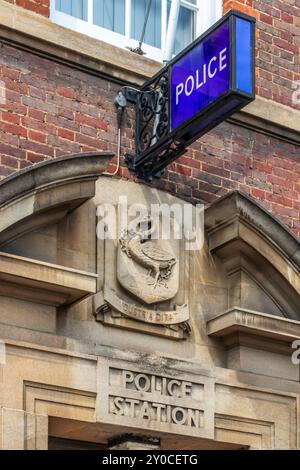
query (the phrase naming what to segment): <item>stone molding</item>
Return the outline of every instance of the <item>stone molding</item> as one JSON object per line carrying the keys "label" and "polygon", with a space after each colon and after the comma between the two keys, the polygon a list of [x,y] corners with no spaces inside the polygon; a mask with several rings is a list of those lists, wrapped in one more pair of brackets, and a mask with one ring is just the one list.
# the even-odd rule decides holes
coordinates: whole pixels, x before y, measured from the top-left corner
{"label": "stone molding", "polygon": [[9,254],[0,252],[0,294],[7,295],[21,299],[48,305],[59,306],[69,304],[78,300],[88,295],[96,293],[97,279],[97,275],[92,273],[87,273],[73,269]]}
{"label": "stone molding", "polygon": [[[91,441],[104,442],[121,433],[117,420],[114,425],[99,411],[107,396],[108,391],[103,384],[103,358],[108,367],[121,370],[136,370],[136,360],[125,360],[123,351],[117,350],[111,351],[114,358],[98,357],[70,352],[7,340],[6,345],[6,361],[3,367],[3,377],[6,382],[5,388],[0,396],[0,442],[6,443],[12,429],[17,429],[16,438],[10,442],[10,448],[47,448],[47,425],[49,419],[49,434],[63,438],[67,437],[82,440],[82,436]],[[206,448],[210,445],[215,446],[249,447],[253,449],[296,449],[296,428],[298,383],[289,384],[289,392],[284,391],[284,382],[277,381],[277,390],[271,390],[272,378],[268,379],[267,386],[265,377],[241,372],[238,376],[235,371],[218,368],[212,371],[196,370],[194,363],[170,360],[161,357],[167,363],[159,375],[172,377],[177,381],[191,379],[196,382],[210,384],[209,422],[211,438],[205,439],[202,443]],[[142,420],[136,419],[134,423],[122,426],[122,433],[146,434],[161,440],[162,449],[172,449],[172,443],[180,437],[183,449],[199,449],[202,440],[195,440],[194,432],[187,436],[179,429],[175,436],[166,429],[147,425],[147,431]],[[145,392],[138,392],[128,389],[128,393],[140,400],[146,400]],[[153,366],[142,367],[145,374],[153,375]],[[1,420],[2,414],[6,410],[11,410],[5,421]],[[42,429],[32,424],[36,419],[41,420]],[[8,393],[14,385],[14,394]],[[67,364],[69,373],[64,373]],[[103,424],[102,432],[98,424]],[[36,366],[31,367],[34,359]],[[106,347],[106,354],[110,351]],[[41,439],[40,443],[34,439]]]}
{"label": "stone molding", "polygon": [[110,160],[115,154],[107,152],[91,152],[71,155],[44,161],[26,168],[11,175],[0,182],[0,247],[20,236],[41,226],[56,223],[64,217],[67,213],[95,195],[95,181],[107,168]]}
{"label": "stone molding", "polygon": [[141,85],[146,78],[155,74],[162,64],[133,53],[128,50],[118,48],[109,44],[63,27],[52,22],[47,18],[2,0],[0,0],[1,15],[0,20],[0,40],[7,42],[56,60],[70,63],[79,68],[96,74],[109,76],[116,81],[129,82]]}
{"label": "stone molding", "polygon": [[95,181],[101,173],[105,171],[110,159],[115,155],[111,152],[92,152],[90,153],[83,153],[64,156],[43,161],[25,168],[7,177],[0,182],[0,208],[18,198],[22,197],[30,192],[41,190],[45,185],[57,184],[62,181],[78,180],[87,179]]}
{"label": "stone molding", "polygon": [[210,251],[214,252],[224,259],[232,256],[232,246],[238,244],[242,252],[249,254],[249,248],[258,253],[273,266],[291,284],[299,296],[300,292],[300,243],[297,237],[275,217],[268,212],[259,204],[247,195],[238,191],[235,191],[219,199],[207,208],[205,214],[205,227],[207,231]]}
{"label": "stone molding", "polygon": [[285,349],[287,353],[291,354],[292,350],[291,346],[293,341],[300,339],[300,322],[259,312],[252,311],[240,308],[232,308],[218,315],[207,322],[207,332],[209,336],[223,338],[227,346],[231,346],[241,344],[245,344],[249,345],[252,338],[254,347],[259,347],[259,343],[265,350],[269,350],[281,352]]}
{"label": "stone molding", "polygon": [[[62,157],[41,162],[16,173],[0,182],[0,244],[3,250],[6,244],[29,232],[52,223],[56,223],[63,219],[68,213],[95,195],[95,181],[106,169],[113,154],[95,152]],[[97,275],[66,267],[0,252],[0,277],[1,281],[0,294],[53,306],[67,305],[97,291]]]}

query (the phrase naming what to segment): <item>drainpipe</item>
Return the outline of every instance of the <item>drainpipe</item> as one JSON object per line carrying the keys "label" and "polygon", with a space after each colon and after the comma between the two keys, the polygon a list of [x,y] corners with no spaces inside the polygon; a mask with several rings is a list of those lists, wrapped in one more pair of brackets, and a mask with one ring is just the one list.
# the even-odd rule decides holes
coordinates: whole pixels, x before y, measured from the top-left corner
{"label": "drainpipe", "polygon": [[[163,60],[164,64],[168,63],[171,59],[173,50],[176,31],[178,20],[180,5],[180,0],[172,0],[169,19],[166,38],[166,42],[165,47]],[[159,90],[158,92],[155,110],[155,115],[153,127],[152,142],[153,146],[157,141],[157,130],[161,117],[161,102],[162,92]]]}
{"label": "drainpipe", "polygon": [[180,0],[172,0],[168,25],[166,39],[165,49],[163,58],[165,63],[171,60],[174,46],[175,37],[177,26],[179,14],[180,4]]}

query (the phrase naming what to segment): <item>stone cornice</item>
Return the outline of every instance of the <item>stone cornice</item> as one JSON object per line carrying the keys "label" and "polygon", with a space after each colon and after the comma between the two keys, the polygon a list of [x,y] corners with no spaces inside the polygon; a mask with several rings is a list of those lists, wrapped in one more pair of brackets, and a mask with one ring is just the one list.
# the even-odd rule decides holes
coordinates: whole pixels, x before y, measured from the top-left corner
{"label": "stone cornice", "polygon": [[[247,195],[238,191],[234,191],[212,203],[207,209],[205,213],[205,225],[208,232],[210,245],[210,250],[217,250],[237,237],[241,237],[242,233],[237,225],[237,231],[230,232],[227,227],[235,225],[237,221],[244,223],[255,231],[261,238],[266,240],[269,244],[282,253],[295,267],[298,273],[300,272],[300,243],[298,238],[283,224],[256,201]],[[220,236],[222,233],[224,237]]]}
{"label": "stone cornice", "polygon": [[16,44],[20,47],[37,52],[41,55],[54,58],[55,60],[65,62],[96,74],[109,76],[119,82],[128,82],[141,85],[147,77],[151,77],[160,68],[161,64],[124,49],[113,46],[103,41],[97,40],[53,23],[47,18],[16,6],[5,1],[0,0],[0,41]]}
{"label": "stone cornice", "polygon": [[0,245],[2,246],[16,238],[45,224],[56,223],[64,217],[68,212],[94,196],[95,192],[95,181],[106,169],[110,160],[114,154],[107,152],[93,152],[66,156],[49,160],[33,165],[11,175],[0,182]]}
{"label": "stone cornice", "polygon": [[245,346],[277,352],[291,354],[293,341],[300,339],[300,322],[298,321],[266,314],[262,312],[258,312],[236,307],[234,307],[218,315],[207,322],[207,334],[211,337],[215,337],[222,338],[225,346],[229,348],[236,346]]}
{"label": "stone cornice", "polygon": [[[239,269],[250,269],[253,264],[258,272],[268,273],[262,280],[259,275],[258,284],[262,283],[267,289],[272,298],[278,299],[278,304],[282,306],[284,315],[297,320],[299,316],[300,270],[300,244],[298,239],[282,224],[255,201],[246,195],[238,192],[233,192],[211,204],[205,211],[205,225],[210,251],[220,258],[227,272],[231,273]],[[246,266],[242,260],[247,260]]]}
{"label": "stone cornice", "polygon": [[92,152],[90,153],[83,153],[68,155],[47,160],[41,162],[25,168],[3,179],[0,183],[0,208],[16,199],[20,198],[33,191],[39,191],[42,187],[54,184],[57,186],[60,182],[64,182],[73,180],[91,180],[95,181],[107,167],[110,160],[115,154],[111,152]]}
{"label": "stone cornice", "polygon": [[273,338],[286,342],[291,343],[293,340],[300,339],[300,322],[298,321],[240,308],[235,307],[207,321],[208,335],[213,336],[224,337],[237,331],[242,331],[257,335]]}
{"label": "stone cornice", "polygon": [[88,273],[65,267],[26,258],[5,253],[0,253],[0,294],[49,305],[58,306],[72,303],[88,295],[96,293],[97,279],[97,275],[93,273]]}
{"label": "stone cornice", "polygon": [[293,144],[300,145],[300,111],[270,100],[265,99],[257,96],[255,101],[246,106],[243,110],[229,118],[228,121],[233,123],[277,138]]}
{"label": "stone cornice", "polygon": [[[71,211],[95,195],[95,181],[107,167],[113,153],[103,153],[96,152],[74,155],[48,160],[24,169],[8,177],[0,182],[0,242],[2,246],[17,238],[38,228],[62,220]],[[68,305],[88,295],[96,293],[98,275],[81,271],[67,267],[5,253],[0,253],[0,295],[2,295],[54,306]]]}

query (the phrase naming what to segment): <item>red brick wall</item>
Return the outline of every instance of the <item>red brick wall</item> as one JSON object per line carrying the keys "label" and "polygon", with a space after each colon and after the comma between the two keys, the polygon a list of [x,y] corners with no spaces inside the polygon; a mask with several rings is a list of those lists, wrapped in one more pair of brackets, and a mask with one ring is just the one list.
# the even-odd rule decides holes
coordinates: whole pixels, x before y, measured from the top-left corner
{"label": "red brick wall", "polygon": [[[4,45],[1,50],[0,61],[0,80],[5,82],[7,90],[7,103],[0,106],[0,177],[4,177],[14,171],[41,160],[75,152],[102,150],[116,150],[117,137],[115,108],[113,102],[119,86],[108,81],[84,73],[23,51]],[[299,236],[300,234],[300,172],[299,147],[290,144],[229,123],[223,123],[192,146],[186,155],[172,165],[161,180],[152,184],[194,202],[204,201],[210,202],[232,190],[238,189],[250,194],[278,217]],[[133,132],[134,124],[131,111],[127,112],[122,141],[122,154],[133,152]],[[123,165],[119,173],[123,178],[132,177]]]}
{"label": "red brick wall", "polygon": [[295,103],[292,98],[294,89],[293,82],[300,80],[300,0],[224,0],[224,13],[232,8],[240,10],[257,18],[257,94],[265,98],[270,99],[295,108],[300,109],[299,104]]}
{"label": "red brick wall", "polygon": [[59,156],[64,154],[108,149],[108,141],[111,149],[116,150],[114,143],[116,141],[115,128],[108,123],[113,120],[114,112],[113,99],[116,91],[107,92],[110,84],[106,81],[75,71],[68,67],[58,65],[53,62],[8,46],[3,46],[0,58],[0,78],[6,85],[6,104],[0,106],[1,111],[0,130],[0,175],[4,176],[13,171],[48,158]]}
{"label": "red brick wall", "polygon": [[[266,208],[281,219],[296,235],[300,236],[300,170],[299,147],[265,135],[228,123],[223,123],[194,144],[187,154],[173,164],[167,174],[168,186],[172,191],[189,198],[194,202],[201,200],[211,202],[232,190],[239,190],[249,194]],[[158,184],[163,188],[164,184],[161,180]]]}
{"label": "red brick wall", "polygon": [[[224,13],[232,8],[237,9],[256,17],[258,21],[257,46],[257,94],[265,98],[270,99],[289,106],[300,109],[300,105],[294,102],[292,98],[294,90],[293,85],[296,81],[300,80],[300,0],[223,0],[224,4]],[[49,8],[50,0],[5,0],[46,16],[49,16]]]}
{"label": "red brick wall", "polygon": [[[295,108],[300,109],[300,105],[294,102],[292,98],[294,90],[293,83],[300,80],[300,0],[223,0],[224,4],[224,13],[232,8],[240,10],[256,17],[258,21],[257,46],[257,94],[265,98],[274,100],[281,103]],[[49,16],[49,8],[50,0],[5,0],[46,16]]]}
{"label": "red brick wall", "polygon": [[30,10],[42,15],[49,17],[50,4],[50,0],[5,0],[10,3],[15,4],[26,9]]}

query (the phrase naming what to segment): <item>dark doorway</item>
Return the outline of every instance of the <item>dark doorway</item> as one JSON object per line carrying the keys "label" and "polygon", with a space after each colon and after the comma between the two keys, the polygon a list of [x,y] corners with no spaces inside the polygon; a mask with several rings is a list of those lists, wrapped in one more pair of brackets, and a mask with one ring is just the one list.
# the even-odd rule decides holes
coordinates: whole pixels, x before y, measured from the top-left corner
{"label": "dark doorway", "polygon": [[101,450],[105,450],[107,449],[105,445],[103,444],[98,444],[90,442],[81,441],[68,439],[63,438],[49,437],[48,444],[48,450]]}

